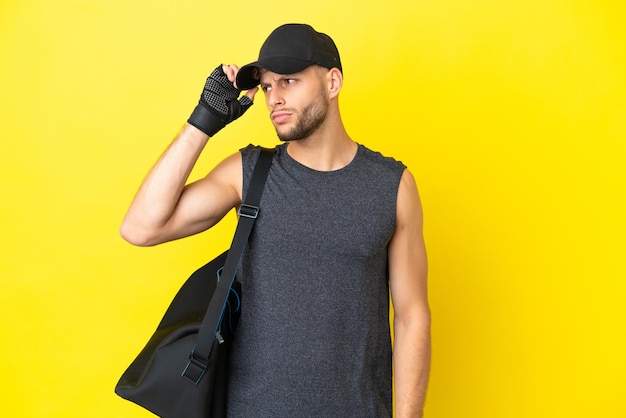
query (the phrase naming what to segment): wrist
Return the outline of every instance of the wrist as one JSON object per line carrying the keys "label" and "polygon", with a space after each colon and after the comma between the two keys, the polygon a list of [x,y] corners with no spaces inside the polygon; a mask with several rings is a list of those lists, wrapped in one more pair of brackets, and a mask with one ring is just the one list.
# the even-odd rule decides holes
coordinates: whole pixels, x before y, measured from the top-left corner
{"label": "wrist", "polygon": [[218,132],[226,125],[217,115],[206,106],[201,103],[199,103],[194,109],[187,122],[201,131],[210,137],[214,136]]}

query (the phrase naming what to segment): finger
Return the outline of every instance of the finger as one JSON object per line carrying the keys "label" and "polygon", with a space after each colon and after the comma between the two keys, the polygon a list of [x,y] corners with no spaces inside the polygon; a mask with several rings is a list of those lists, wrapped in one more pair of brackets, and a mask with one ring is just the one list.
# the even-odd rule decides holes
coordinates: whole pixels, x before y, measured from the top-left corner
{"label": "finger", "polygon": [[232,64],[230,65],[226,65],[224,71],[228,78],[230,82],[232,82],[236,86],[235,82],[237,73],[239,72],[239,68],[236,64]]}
{"label": "finger", "polygon": [[254,101],[254,98],[259,89],[258,86],[246,91],[245,96],[246,96],[252,101]]}
{"label": "finger", "polygon": [[254,102],[249,98],[250,97],[243,95],[239,101],[241,114],[242,114],[248,110],[253,104]]}

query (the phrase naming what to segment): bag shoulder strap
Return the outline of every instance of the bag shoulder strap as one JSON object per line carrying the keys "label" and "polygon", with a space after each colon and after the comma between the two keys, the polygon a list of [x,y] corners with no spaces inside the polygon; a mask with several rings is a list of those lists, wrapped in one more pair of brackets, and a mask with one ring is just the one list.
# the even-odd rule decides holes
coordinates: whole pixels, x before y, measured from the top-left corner
{"label": "bag shoulder strap", "polygon": [[221,339],[218,330],[235,276],[252,229],[259,212],[259,205],[265,184],[274,155],[275,149],[262,148],[255,166],[245,200],[238,209],[239,218],[231,246],[228,252],[221,275],[199,329],[195,348],[190,355],[190,360],[182,374],[187,379],[198,384],[208,366],[208,361],[215,338]]}

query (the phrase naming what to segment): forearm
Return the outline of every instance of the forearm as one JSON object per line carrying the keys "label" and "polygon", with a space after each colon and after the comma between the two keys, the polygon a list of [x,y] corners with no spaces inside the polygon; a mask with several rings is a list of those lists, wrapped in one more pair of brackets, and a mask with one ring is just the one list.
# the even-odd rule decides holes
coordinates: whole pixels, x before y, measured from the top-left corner
{"label": "forearm", "polygon": [[187,123],[182,130],[146,176],[128,210],[121,227],[121,234],[125,239],[138,245],[145,245],[149,244],[148,236],[150,231],[156,230],[165,225],[173,214],[189,176],[208,140],[208,136]]}
{"label": "forearm", "polygon": [[430,369],[431,346],[430,335],[430,316],[428,310],[420,314],[415,314],[413,318],[394,318],[394,344],[393,355],[396,414],[396,418],[413,418],[422,417],[425,400]]}

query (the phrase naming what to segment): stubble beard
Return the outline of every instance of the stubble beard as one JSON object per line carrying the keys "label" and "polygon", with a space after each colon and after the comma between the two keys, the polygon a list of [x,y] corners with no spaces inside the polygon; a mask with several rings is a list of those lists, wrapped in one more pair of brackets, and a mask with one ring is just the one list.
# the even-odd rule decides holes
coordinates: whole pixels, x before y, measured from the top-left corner
{"label": "stubble beard", "polygon": [[294,141],[306,138],[313,134],[323,123],[327,114],[329,105],[327,99],[321,94],[318,99],[305,106],[298,114],[298,119],[295,126],[288,131],[280,132],[277,126],[276,129],[276,133],[281,141]]}

